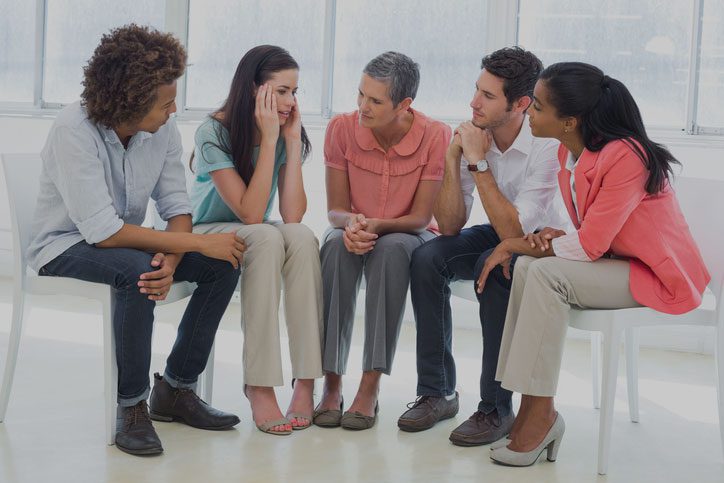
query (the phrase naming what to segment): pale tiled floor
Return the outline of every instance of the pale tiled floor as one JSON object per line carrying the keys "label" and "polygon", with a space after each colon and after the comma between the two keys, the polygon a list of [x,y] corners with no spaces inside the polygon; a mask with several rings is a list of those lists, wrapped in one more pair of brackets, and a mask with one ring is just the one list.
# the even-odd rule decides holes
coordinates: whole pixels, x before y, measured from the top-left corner
{"label": "pale tiled floor", "polygon": [[[724,482],[724,464],[718,434],[713,357],[643,349],[640,362],[641,422],[635,425],[628,420],[624,378],[620,378],[608,477],[596,475],[598,411],[591,407],[588,343],[568,341],[560,381],[558,408],[565,417],[568,428],[556,464],[542,460],[531,468],[508,468],[495,465],[488,459],[488,448],[458,448],[447,442],[448,433],[476,409],[481,347],[479,330],[457,329],[454,336],[461,404],[459,416],[423,433],[409,434],[397,431],[396,420],[415,394],[414,327],[408,322],[403,327],[392,377],[384,378],[378,426],[363,432],[313,428],[283,438],[262,434],[253,427],[249,407],[241,392],[239,304],[230,305],[217,340],[214,406],[238,413],[243,421],[235,430],[220,433],[206,432],[174,423],[157,425],[166,453],[154,458],[134,458],[104,444],[100,318],[93,307],[76,300],[39,299],[27,323],[6,423],[0,425],[0,482],[122,482],[139,481],[210,482],[242,481],[379,482],[554,481],[579,482],[601,481],[620,482]],[[175,328],[169,324],[158,324],[154,344],[153,370],[163,370],[164,354],[172,343]],[[10,312],[10,285],[0,280],[0,356],[4,362]],[[361,333],[357,329],[350,361],[350,375],[345,391],[347,400],[352,401],[361,359]],[[179,304],[158,308],[158,321],[174,322],[184,305]],[[279,402],[288,403],[290,387],[279,389]]]}

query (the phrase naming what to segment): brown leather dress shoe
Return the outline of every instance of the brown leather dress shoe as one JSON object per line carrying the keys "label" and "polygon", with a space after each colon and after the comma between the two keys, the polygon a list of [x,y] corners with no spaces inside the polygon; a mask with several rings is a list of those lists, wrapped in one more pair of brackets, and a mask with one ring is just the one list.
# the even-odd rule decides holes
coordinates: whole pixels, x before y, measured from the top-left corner
{"label": "brown leather dress shoe", "polygon": [[190,389],[174,388],[157,373],[154,373],[154,386],[150,398],[150,416],[152,420],[165,422],[178,421],[197,428],[209,430],[223,430],[231,428],[241,421],[236,415],[215,409],[202,400]]}
{"label": "brown leather dress shoe", "polygon": [[436,423],[442,420],[454,417],[458,413],[459,407],[459,395],[455,391],[455,397],[449,401],[445,397],[425,396],[420,396],[412,403],[408,404],[408,410],[399,417],[398,422],[399,429],[409,432],[416,432],[426,430],[433,427]]}
{"label": "brown leather dress shoe", "polygon": [[119,406],[117,412],[117,430],[115,438],[115,443],[118,449],[130,454],[137,455],[156,455],[163,452],[163,447],[149,417],[148,408],[145,400],[139,402],[135,406],[125,407]]}
{"label": "brown leather dress shoe", "polygon": [[452,443],[459,446],[478,446],[492,443],[508,435],[515,419],[515,415],[512,411],[506,416],[500,417],[496,409],[493,412],[486,414],[481,411],[477,411],[466,421],[452,431],[449,438]]}

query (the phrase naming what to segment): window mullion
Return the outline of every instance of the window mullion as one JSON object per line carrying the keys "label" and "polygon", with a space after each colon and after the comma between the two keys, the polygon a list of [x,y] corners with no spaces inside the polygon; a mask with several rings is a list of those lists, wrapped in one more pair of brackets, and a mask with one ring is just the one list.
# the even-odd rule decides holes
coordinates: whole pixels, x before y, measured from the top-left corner
{"label": "window mullion", "polygon": [[690,48],[690,57],[688,87],[687,104],[685,131],[689,134],[698,134],[697,117],[698,109],[699,84],[701,60],[702,24],[703,14],[703,4],[704,0],[694,0],[693,4],[692,33],[692,38]]}
{"label": "window mullion", "polygon": [[[190,0],[166,0],[165,13],[165,30],[177,37],[188,52],[189,46],[189,22]],[[176,103],[178,112],[182,113],[186,110],[188,66],[183,76],[177,82],[177,94]]]}
{"label": "window mullion", "polygon": [[485,48],[486,52],[491,52],[495,50],[517,44],[517,21],[519,5],[519,0],[488,0],[487,5],[487,13],[485,41]]}
{"label": "window mullion", "polygon": [[34,79],[33,107],[40,108],[44,107],[43,102],[44,69],[45,53],[46,19],[46,10],[47,0],[36,0],[35,33]]}
{"label": "window mullion", "polygon": [[329,119],[333,113],[333,87],[334,65],[335,32],[336,20],[336,0],[326,0],[325,7],[325,18],[323,48],[323,68],[321,97],[321,114],[323,118]]}

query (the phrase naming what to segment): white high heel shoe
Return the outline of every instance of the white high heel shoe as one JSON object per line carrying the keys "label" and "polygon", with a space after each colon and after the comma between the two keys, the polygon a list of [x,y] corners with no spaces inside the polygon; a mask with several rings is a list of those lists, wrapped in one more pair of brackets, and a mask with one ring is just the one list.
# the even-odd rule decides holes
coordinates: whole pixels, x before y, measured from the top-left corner
{"label": "white high heel shoe", "polygon": [[557,454],[565,428],[565,424],[561,415],[557,413],[556,418],[552,426],[540,444],[530,452],[516,452],[509,449],[505,446],[492,450],[489,457],[496,462],[503,465],[520,467],[533,465],[542,453],[547,449],[547,459],[552,462],[556,460]]}
{"label": "white high heel shoe", "polygon": [[512,440],[506,437],[494,442],[489,445],[489,448],[491,451],[497,449],[504,447],[511,443]]}

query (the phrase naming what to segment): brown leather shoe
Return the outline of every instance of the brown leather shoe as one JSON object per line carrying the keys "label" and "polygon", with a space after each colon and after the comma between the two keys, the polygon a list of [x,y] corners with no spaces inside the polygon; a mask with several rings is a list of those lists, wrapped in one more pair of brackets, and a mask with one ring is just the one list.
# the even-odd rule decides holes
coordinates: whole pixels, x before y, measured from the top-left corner
{"label": "brown leather shoe", "polygon": [[459,396],[456,391],[454,399],[448,400],[444,397],[426,396],[420,396],[412,403],[408,404],[408,410],[399,417],[398,422],[399,429],[409,432],[416,432],[426,430],[432,427],[438,422],[442,420],[454,417],[458,413],[459,407]]}
{"label": "brown leather shoe", "polygon": [[154,386],[150,398],[150,416],[152,420],[166,422],[179,421],[193,427],[209,430],[222,430],[229,429],[241,421],[236,415],[220,411],[210,406],[202,400],[190,389],[174,388],[157,373],[154,373]]}
{"label": "brown leather shoe", "polygon": [[508,435],[515,419],[515,415],[512,411],[508,415],[501,418],[496,409],[493,412],[486,414],[481,411],[477,411],[466,421],[452,431],[449,438],[452,443],[459,446],[478,446],[492,443]]}
{"label": "brown leather shoe", "polygon": [[163,452],[163,447],[149,417],[148,409],[145,399],[133,406],[127,407],[123,407],[119,406],[117,410],[117,430],[115,438],[115,443],[118,449],[130,454],[137,455],[156,455]]}

